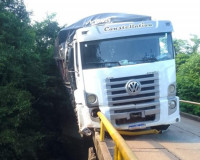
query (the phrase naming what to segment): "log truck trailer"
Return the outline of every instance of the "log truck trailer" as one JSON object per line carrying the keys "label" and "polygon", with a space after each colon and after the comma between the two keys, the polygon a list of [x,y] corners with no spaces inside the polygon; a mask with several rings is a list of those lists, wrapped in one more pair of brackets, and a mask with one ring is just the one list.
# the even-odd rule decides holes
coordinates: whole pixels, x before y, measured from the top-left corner
{"label": "log truck trailer", "polygon": [[55,58],[62,74],[64,82],[69,89],[75,108],[77,115],[79,129],[82,134],[90,135],[93,128],[100,128],[100,122],[96,112],[100,111],[108,118],[116,129],[121,130],[128,130],[143,129],[148,127],[155,128],[166,129],[169,125],[180,121],[179,104],[179,97],[176,96],[176,82],[175,57],[171,32],[174,30],[170,21],[154,21],[148,16],[130,14],[112,13],[105,13],[87,17],[65,28],[60,31],[56,43],[57,52],[56,50]]}

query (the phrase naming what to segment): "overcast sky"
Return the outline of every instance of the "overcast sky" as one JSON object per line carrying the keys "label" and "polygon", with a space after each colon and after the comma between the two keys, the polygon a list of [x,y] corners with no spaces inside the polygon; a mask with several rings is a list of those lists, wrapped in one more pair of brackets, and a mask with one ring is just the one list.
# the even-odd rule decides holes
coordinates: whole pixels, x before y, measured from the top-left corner
{"label": "overcast sky", "polygon": [[153,20],[171,20],[173,24],[174,28],[174,37],[178,38],[185,39],[189,38],[190,34],[197,34],[200,38],[200,1],[198,0],[147,0],[97,0],[99,1],[93,0],[56,0],[52,1],[48,0],[24,0],[26,6],[29,11],[33,11],[32,19],[38,21],[44,20],[47,14],[55,13],[57,14],[56,18],[60,25],[66,24],[70,24],[80,19],[97,13],[114,12],[129,13],[136,14],[147,15],[151,16]]}

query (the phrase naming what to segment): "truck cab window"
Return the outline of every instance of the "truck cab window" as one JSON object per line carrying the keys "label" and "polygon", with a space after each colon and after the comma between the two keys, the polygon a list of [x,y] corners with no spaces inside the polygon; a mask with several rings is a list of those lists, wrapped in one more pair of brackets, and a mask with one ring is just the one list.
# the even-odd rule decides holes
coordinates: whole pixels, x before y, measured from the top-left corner
{"label": "truck cab window", "polygon": [[77,70],[79,70],[79,66],[78,57],[78,52],[77,43],[75,43],[75,54],[76,62],[76,66]]}
{"label": "truck cab window", "polygon": [[81,43],[82,66],[84,70],[85,69],[99,68],[110,67],[126,65],[131,65],[136,64],[153,62],[158,61],[169,60],[174,58],[173,54],[171,35],[170,33],[158,33],[156,34],[151,34],[136,36],[125,37],[117,38],[87,42]]}
{"label": "truck cab window", "polygon": [[70,47],[68,51],[68,63],[69,61],[68,65],[68,69],[71,71],[75,70],[74,69],[74,52],[72,47]]}

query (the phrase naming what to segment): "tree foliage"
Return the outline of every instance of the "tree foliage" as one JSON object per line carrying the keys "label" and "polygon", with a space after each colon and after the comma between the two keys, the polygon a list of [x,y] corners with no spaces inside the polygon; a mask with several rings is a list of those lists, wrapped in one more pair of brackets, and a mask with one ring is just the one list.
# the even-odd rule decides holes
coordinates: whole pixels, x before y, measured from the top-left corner
{"label": "tree foliage", "polygon": [[70,104],[68,104],[66,95],[60,78],[59,78],[53,58],[54,43],[56,35],[60,29],[57,22],[52,19],[56,16],[54,15],[50,15],[42,22],[37,22],[33,25],[30,24],[29,14],[26,10],[23,0],[1,0],[0,3],[0,125],[0,159],[55,159],[66,154],[62,148],[61,133],[61,115],[72,112],[65,107]]}
{"label": "tree foliage", "polygon": [[[179,40],[175,40],[175,48],[177,52],[178,53],[176,57],[177,81],[177,87],[178,95],[179,95],[181,99],[186,100],[198,102],[200,102],[200,54],[199,50],[200,40],[197,35],[192,35],[191,39],[189,40],[193,43],[189,43],[188,41]],[[181,107],[182,111],[183,111],[200,116],[200,106],[198,106],[187,104],[181,103]]]}
{"label": "tree foliage", "polygon": [[180,53],[176,56],[176,69],[178,73],[179,71],[180,66],[184,64],[189,60],[190,56],[188,54]]}
{"label": "tree foliage", "polygon": [[[59,30],[61,29],[56,21],[54,20],[55,14],[49,15],[43,22],[36,22],[32,26],[30,23],[29,14],[26,10],[23,0],[0,0],[0,125],[0,159],[18,159],[31,159],[80,159],[87,154],[87,148],[83,148],[84,143],[84,141],[80,141],[76,121],[72,107],[70,108],[69,98],[62,83],[62,79],[58,73],[56,65],[53,58],[54,42]],[[84,149],[84,153],[79,151]],[[73,130],[74,132],[70,134]]]}
{"label": "tree foliage", "polygon": [[200,42],[200,38],[196,35],[192,34],[190,39],[189,41],[187,40],[178,39],[174,39],[174,45],[176,53],[177,54],[181,54],[179,53],[186,54],[192,54],[197,53],[199,52]]}
{"label": "tree foliage", "polygon": [[188,41],[186,40],[178,39],[174,39],[174,45],[176,54],[181,54],[179,53],[186,54],[190,54],[191,50],[190,52],[190,47],[191,47]]}
{"label": "tree foliage", "polygon": [[192,48],[192,53],[198,53],[199,50],[198,50],[200,46],[200,38],[196,35],[192,35],[191,42],[192,40],[193,44],[191,48]]}

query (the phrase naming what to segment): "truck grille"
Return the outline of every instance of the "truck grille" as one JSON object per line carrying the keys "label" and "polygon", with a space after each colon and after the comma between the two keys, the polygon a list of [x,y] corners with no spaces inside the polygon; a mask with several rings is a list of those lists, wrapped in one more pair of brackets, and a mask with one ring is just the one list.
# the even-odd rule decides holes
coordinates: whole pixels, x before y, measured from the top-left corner
{"label": "truck grille", "polygon": [[[133,76],[126,77],[114,78],[106,79],[106,89],[108,100],[108,105],[112,107],[113,106],[129,106],[131,105],[138,106],[136,105],[141,106],[141,105],[158,101],[159,95],[159,88],[158,73],[152,73],[154,74],[149,74]],[[138,94],[134,95],[132,95],[128,94],[125,87],[128,81],[130,81],[131,80],[140,82],[141,86],[141,90]]]}

